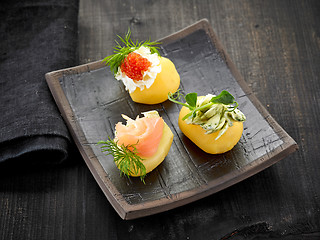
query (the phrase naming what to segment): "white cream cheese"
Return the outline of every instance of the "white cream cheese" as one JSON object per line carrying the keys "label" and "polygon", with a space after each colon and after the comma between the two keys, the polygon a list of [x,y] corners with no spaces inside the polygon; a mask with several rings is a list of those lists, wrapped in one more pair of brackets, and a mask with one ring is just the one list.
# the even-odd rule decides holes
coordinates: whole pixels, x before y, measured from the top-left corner
{"label": "white cream cheese", "polygon": [[127,90],[131,93],[137,89],[135,88],[140,88],[140,90],[143,90],[146,86],[146,88],[150,88],[156,78],[157,74],[161,72],[160,58],[157,53],[155,53],[151,54],[150,49],[143,46],[133,52],[139,54],[150,62],[151,62],[151,66],[149,67],[148,71],[145,71],[143,75],[143,79],[138,81],[135,81],[127,76],[126,74],[122,72],[120,67],[119,66],[118,71],[115,77],[117,80],[122,81],[125,86],[126,90]]}

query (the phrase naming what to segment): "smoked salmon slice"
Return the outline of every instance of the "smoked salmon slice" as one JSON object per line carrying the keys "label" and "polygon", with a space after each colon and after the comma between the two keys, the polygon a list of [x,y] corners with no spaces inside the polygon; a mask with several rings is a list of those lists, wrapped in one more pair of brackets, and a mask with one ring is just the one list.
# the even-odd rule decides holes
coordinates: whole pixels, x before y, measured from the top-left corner
{"label": "smoked salmon slice", "polygon": [[123,146],[134,145],[137,151],[137,155],[144,157],[149,157],[154,155],[157,151],[160,141],[162,137],[164,125],[164,120],[160,117],[145,117],[139,118],[139,116],[134,120],[124,115],[121,116],[127,121],[126,125],[120,122],[116,124],[115,129],[115,139],[120,147],[123,143]]}

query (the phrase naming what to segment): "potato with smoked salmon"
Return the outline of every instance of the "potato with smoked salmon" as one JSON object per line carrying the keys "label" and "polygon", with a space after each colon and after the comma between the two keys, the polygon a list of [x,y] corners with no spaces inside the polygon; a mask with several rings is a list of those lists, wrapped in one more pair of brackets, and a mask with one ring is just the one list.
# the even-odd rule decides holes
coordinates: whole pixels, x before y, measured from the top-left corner
{"label": "potato with smoked salmon", "polygon": [[134,102],[146,104],[157,104],[168,100],[168,92],[174,92],[179,88],[180,82],[180,77],[172,61],[165,57],[161,57],[157,45],[160,43],[147,41],[142,43],[133,43],[130,38],[130,32],[129,30],[124,39],[119,37],[125,46],[121,46],[118,44],[115,48],[114,54],[107,57],[103,60],[110,68],[117,80],[122,81],[131,98]]}
{"label": "potato with smoked salmon", "polygon": [[224,90],[217,96],[210,94],[203,96],[199,96],[195,93],[190,93],[185,96],[186,103],[182,103],[177,100],[180,96],[179,92],[173,94],[169,94],[169,98],[170,100],[183,106],[180,111],[178,121],[179,127],[184,134],[185,135],[200,148],[204,151],[210,154],[219,154],[224,153],[232,149],[237,144],[241,137],[243,130],[243,123],[246,119],[245,115],[237,108],[238,104],[234,101],[234,97],[228,92]]}
{"label": "potato with smoked salmon", "polygon": [[139,176],[143,178],[145,175],[155,169],[166,157],[170,149],[173,139],[173,134],[169,127],[159,115],[157,111],[151,111],[143,113],[144,117],[140,118],[139,115],[135,120],[123,115],[121,116],[127,121],[125,125],[120,122],[115,125],[115,136],[114,140],[109,139],[108,141],[101,141],[98,143],[103,144],[102,149],[108,153],[114,155],[114,160],[117,166],[121,171],[123,173],[128,176]]}

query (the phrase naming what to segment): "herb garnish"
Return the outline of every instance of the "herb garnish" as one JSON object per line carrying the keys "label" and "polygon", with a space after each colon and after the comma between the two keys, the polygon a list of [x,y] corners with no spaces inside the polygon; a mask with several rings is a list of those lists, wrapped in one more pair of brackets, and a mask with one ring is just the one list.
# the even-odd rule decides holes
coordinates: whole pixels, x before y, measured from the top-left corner
{"label": "herb garnish", "polygon": [[[185,96],[184,95],[180,93],[180,89],[174,93],[169,93],[168,95],[168,99],[173,102],[181,105],[186,107],[190,109],[190,113],[189,113],[185,116],[184,116],[182,120],[184,120],[191,116],[195,117],[197,112],[198,111],[209,108],[214,104],[220,103],[226,105],[235,105],[228,109],[228,111],[232,111],[238,107],[238,103],[234,100],[234,98],[228,91],[224,90],[217,96],[212,97],[210,101],[204,105],[198,106],[197,105],[197,93],[189,93]],[[184,97],[187,103],[183,103],[177,100],[181,97]]]}
{"label": "herb garnish", "polygon": [[100,141],[96,144],[103,144],[105,145],[101,146],[102,152],[106,152],[106,155],[112,155],[116,164],[120,170],[120,175],[124,174],[127,176],[129,176],[133,174],[139,174],[140,176],[141,181],[145,184],[144,179],[146,175],[146,169],[143,163],[142,162],[143,159],[139,156],[137,154],[137,150],[135,146],[137,144],[131,144],[126,146],[123,144],[119,146],[116,142],[108,137],[108,141]]}
{"label": "herb garnish", "polygon": [[118,69],[121,65],[123,61],[128,55],[130,53],[138,49],[143,46],[144,47],[146,47],[150,49],[151,54],[155,53],[159,55],[160,57],[160,54],[158,50],[158,46],[160,43],[155,41],[151,42],[152,41],[148,40],[144,42],[133,42],[130,37],[131,33],[130,29],[128,29],[128,31],[125,36],[125,38],[120,37],[122,36],[117,35],[117,36],[125,46],[121,46],[121,44],[115,40],[116,44],[118,44],[114,48],[114,54],[110,55],[103,59],[103,62],[105,62],[105,64],[110,66],[110,69],[115,75],[118,71]]}

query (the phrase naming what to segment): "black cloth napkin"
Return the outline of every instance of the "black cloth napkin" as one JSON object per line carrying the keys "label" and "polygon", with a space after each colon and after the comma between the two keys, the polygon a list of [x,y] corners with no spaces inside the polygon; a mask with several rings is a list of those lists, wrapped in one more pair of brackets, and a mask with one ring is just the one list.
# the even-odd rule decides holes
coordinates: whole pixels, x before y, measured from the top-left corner
{"label": "black cloth napkin", "polygon": [[22,159],[34,162],[49,162],[54,163],[61,162],[67,159],[70,148],[73,144],[66,126],[56,106],[45,80],[45,73],[56,70],[77,65],[78,58],[77,53],[77,34],[78,0],[28,0],[16,1],[1,1],[0,6],[0,124],[0,162],[16,159]]}

